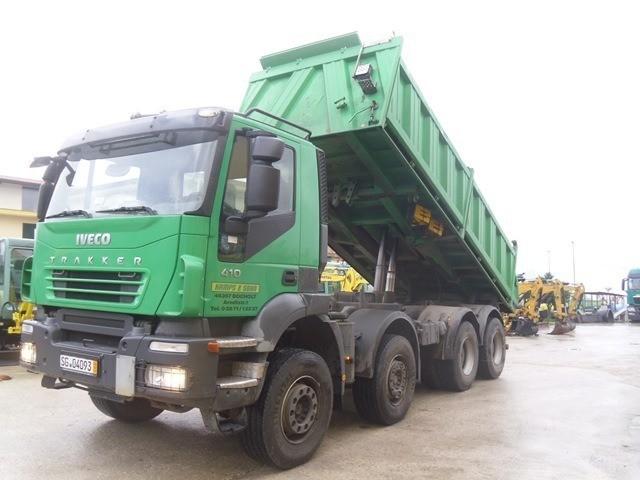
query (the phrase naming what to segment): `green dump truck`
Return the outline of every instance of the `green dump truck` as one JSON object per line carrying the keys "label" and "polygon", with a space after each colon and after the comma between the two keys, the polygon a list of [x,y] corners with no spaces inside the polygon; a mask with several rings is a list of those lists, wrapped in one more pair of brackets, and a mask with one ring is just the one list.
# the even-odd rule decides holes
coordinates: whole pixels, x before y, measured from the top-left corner
{"label": "green dump truck", "polygon": [[[178,412],[199,408],[206,428],[240,433],[247,454],[283,469],[307,461],[322,441],[333,411],[346,393],[352,394],[359,413],[368,421],[388,426],[403,419],[412,401],[416,380],[440,389],[467,390],[477,376],[497,378],[504,367],[506,344],[500,312],[511,311],[517,297],[514,269],[517,251],[500,228],[473,180],[473,171],[463,164],[400,60],[401,38],[365,47],[354,33],[261,58],[263,70],[252,77],[240,112],[205,108],[136,116],[124,123],[87,130],[66,142],[56,156],[36,158],[34,166],[47,166],[40,192],[36,249],[23,270],[23,293],[38,305],[38,318],[23,327],[21,365],[43,374],[42,386],[53,389],[84,388],[97,408],[107,415],[130,423],[148,420],[166,410]],[[319,284],[329,245],[375,286],[373,292],[324,294]]]}

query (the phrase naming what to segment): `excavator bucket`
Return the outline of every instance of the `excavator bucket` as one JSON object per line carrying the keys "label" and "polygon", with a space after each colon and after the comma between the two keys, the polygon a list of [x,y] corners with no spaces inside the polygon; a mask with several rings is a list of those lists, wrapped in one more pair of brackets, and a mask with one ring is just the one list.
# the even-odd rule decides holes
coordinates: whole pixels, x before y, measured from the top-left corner
{"label": "excavator bucket", "polygon": [[556,321],[553,330],[548,334],[555,335],[559,335],[568,333],[574,330],[576,326],[575,322],[569,319],[561,321],[560,320]]}

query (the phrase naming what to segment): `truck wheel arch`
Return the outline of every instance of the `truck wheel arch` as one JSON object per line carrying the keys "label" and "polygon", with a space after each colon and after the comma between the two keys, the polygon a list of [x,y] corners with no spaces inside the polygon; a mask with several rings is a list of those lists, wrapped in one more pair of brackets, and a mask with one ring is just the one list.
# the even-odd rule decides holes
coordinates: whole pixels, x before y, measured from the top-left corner
{"label": "truck wheel arch", "polygon": [[[258,351],[268,353],[272,352],[282,347],[292,347],[303,348],[314,352],[322,356],[329,368],[334,378],[334,393],[344,393],[345,358],[344,345],[341,331],[334,321],[329,319],[327,313],[329,309],[330,299],[325,295],[289,293],[279,295],[270,300],[260,311],[258,315],[243,324],[241,335],[259,339]],[[294,338],[287,333],[295,330],[297,334]]]}
{"label": "truck wheel arch", "polygon": [[417,334],[412,319],[402,312],[376,309],[359,309],[347,318],[354,324],[356,354],[355,359],[355,377],[373,378],[374,372],[375,359],[383,334],[392,333],[404,336],[410,343],[415,353],[417,378],[420,378],[420,351]]}
{"label": "truck wheel arch", "polygon": [[436,348],[432,349],[430,355],[432,359],[448,360],[453,358],[455,340],[459,327],[462,322],[469,322],[474,328],[478,337],[478,341],[480,346],[482,337],[488,316],[483,318],[485,323],[481,325],[474,311],[468,306],[457,306],[459,307],[436,305],[429,305],[423,310],[418,319],[419,323],[424,321],[443,322],[446,324],[446,332],[444,335],[444,339],[440,341]]}
{"label": "truck wheel arch", "polygon": [[491,305],[480,305],[470,304],[464,306],[471,310],[475,314],[477,322],[477,332],[479,336],[479,343],[482,347],[485,330],[488,323],[491,318],[496,318],[503,324],[504,324],[502,316],[497,308]]}

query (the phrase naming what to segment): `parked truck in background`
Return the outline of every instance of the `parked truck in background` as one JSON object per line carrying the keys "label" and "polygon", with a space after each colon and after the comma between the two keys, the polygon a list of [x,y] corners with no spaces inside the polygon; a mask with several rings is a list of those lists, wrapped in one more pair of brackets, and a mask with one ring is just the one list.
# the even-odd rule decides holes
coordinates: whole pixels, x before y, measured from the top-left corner
{"label": "parked truck in background", "polygon": [[[401,38],[364,47],[355,33],[262,57],[263,71],[253,75],[240,113],[210,107],[135,117],[124,123],[88,130],[66,142],[56,156],[36,158],[34,165],[46,166],[38,207],[39,221],[35,254],[24,264],[23,293],[38,305],[38,319],[24,324],[21,364],[43,374],[42,385],[50,389],[83,388],[100,411],[117,419],[133,422],[148,420],[166,410],[178,412],[199,408],[206,428],[241,433],[242,444],[250,456],[284,469],[308,461],[326,434],[333,408],[350,391],[359,413],[369,421],[388,426],[401,420],[410,406],[417,380],[433,387],[459,391],[468,389],[476,377],[497,378],[504,367],[506,348],[501,312],[511,311],[517,298],[514,270],[517,250],[500,228],[473,179],[473,171],[463,164],[400,60]],[[324,294],[319,284],[329,245],[374,286],[374,292]]]}
{"label": "parked truck in background", "polygon": [[640,268],[635,268],[630,270],[626,278],[623,279],[621,289],[626,292],[627,308],[627,317],[630,322],[640,322]]}
{"label": "parked truck in background", "polygon": [[9,347],[17,347],[20,342],[21,326],[24,319],[32,317],[32,305],[22,301],[21,288],[21,278],[23,264],[26,258],[32,256],[34,241],[30,239],[8,238],[0,238],[0,350]]}

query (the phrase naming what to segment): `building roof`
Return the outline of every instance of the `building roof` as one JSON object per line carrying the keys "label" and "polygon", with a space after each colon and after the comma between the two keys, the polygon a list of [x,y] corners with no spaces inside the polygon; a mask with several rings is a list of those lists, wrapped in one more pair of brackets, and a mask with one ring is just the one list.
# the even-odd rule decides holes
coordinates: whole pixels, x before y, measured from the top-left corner
{"label": "building roof", "polygon": [[9,183],[18,184],[23,186],[27,186],[38,187],[42,183],[41,180],[28,179],[2,175],[0,175],[0,183]]}

